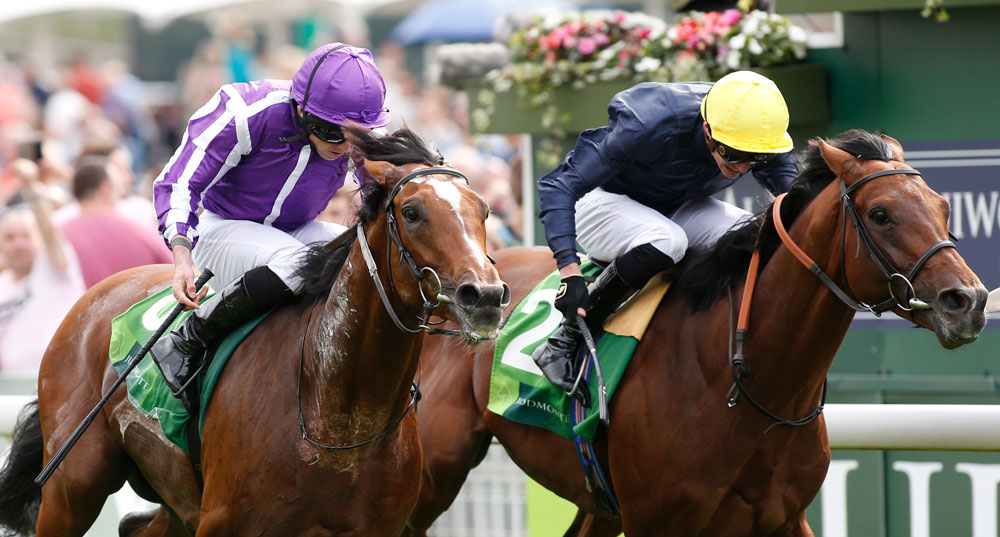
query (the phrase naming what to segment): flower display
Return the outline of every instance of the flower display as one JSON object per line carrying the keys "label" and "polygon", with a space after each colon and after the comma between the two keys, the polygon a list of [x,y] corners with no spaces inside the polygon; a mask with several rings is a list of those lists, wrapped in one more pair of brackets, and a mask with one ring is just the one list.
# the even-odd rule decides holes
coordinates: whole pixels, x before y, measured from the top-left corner
{"label": "flower display", "polygon": [[721,12],[689,12],[670,25],[647,14],[610,10],[552,13],[536,18],[511,33],[507,44],[511,62],[505,67],[488,72],[484,79],[485,90],[477,95],[481,106],[470,119],[483,127],[492,115],[492,92],[517,91],[523,102],[540,111],[541,125],[556,138],[565,137],[554,95],[554,88],[566,86],[577,89],[603,81],[643,82],[648,81],[665,82],[691,80],[714,80],[732,71],[794,62],[804,59],[806,54],[806,31],[790,24],[787,17],[758,10],[729,9]]}

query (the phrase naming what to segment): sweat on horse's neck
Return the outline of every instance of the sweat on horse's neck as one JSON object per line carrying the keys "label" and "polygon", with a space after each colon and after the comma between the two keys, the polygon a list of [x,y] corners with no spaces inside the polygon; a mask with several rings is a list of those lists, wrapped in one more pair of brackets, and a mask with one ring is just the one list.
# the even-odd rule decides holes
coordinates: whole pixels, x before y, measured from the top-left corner
{"label": "sweat on horse's neck", "polygon": [[400,332],[387,314],[362,258],[359,245],[355,244],[325,303],[316,305],[305,351],[302,406],[310,434],[323,443],[338,445],[357,443],[376,436],[397,419],[409,402],[409,387],[415,372],[423,334],[416,335]]}

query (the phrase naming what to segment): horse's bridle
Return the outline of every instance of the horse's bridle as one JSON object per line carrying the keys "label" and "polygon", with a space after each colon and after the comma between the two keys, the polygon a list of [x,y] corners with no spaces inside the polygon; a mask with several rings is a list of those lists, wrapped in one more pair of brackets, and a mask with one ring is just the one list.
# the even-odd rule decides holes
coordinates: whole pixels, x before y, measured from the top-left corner
{"label": "horse's bridle", "polygon": [[[363,224],[359,222],[356,228],[362,254],[383,304],[394,323],[400,329],[409,333],[418,333],[422,331],[432,334],[461,335],[460,331],[431,328],[427,323],[431,314],[441,303],[451,301],[443,293],[440,277],[431,267],[419,267],[403,244],[398,229],[398,225],[394,213],[394,199],[403,185],[416,178],[428,175],[443,174],[463,179],[468,185],[468,179],[459,171],[449,167],[427,167],[412,171],[398,181],[390,193],[386,202],[388,233],[386,251],[390,285],[397,300],[402,304],[399,294],[392,282],[391,259],[391,244],[395,244],[417,282],[423,301],[424,316],[417,329],[411,329],[402,324],[391,304],[379,277],[376,264],[364,233]],[[313,312],[310,310],[300,348],[300,361],[296,397],[301,437],[314,446],[331,451],[342,451],[356,449],[373,443],[384,437],[401,424],[411,409],[415,409],[420,398],[419,381],[413,381],[410,391],[410,402],[398,418],[391,423],[380,433],[364,441],[349,445],[329,445],[318,442],[309,437],[301,405],[301,380],[303,371],[304,351],[306,336]],[[422,283],[427,272],[434,276],[438,284],[438,291],[435,302],[431,302],[424,293]]]}
{"label": "horse's bridle", "polygon": [[[912,281],[933,254],[944,248],[956,248],[952,240],[942,240],[929,247],[917,260],[907,274],[903,275],[887,257],[875,242],[860,216],[851,196],[859,188],[873,179],[890,175],[922,175],[917,170],[906,168],[892,168],[871,173],[849,186],[841,180],[841,196],[843,207],[841,256],[846,260],[846,222],[849,214],[859,237],[859,245],[864,244],[876,266],[885,277],[889,288],[889,298],[875,305],[869,305],[857,299],[850,288],[846,272],[846,263],[841,263],[842,276],[848,291],[840,288],[791,238],[781,220],[780,206],[785,194],[778,195],[772,205],[772,222],[783,244],[810,272],[816,276],[846,305],[857,311],[868,311],[878,316],[895,306],[907,311],[918,309],[930,309],[930,304],[916,297]],[[812,422],[822,411],[827,393],[825,381],[819,406],[805,417],[792,420],[783,419],[768,411],[749,395],[742,384],[742,380],[749,374],[750,369],[742,351],[748,331],[749,311],[759,265],[760,248],[755,248],[748,271],[736,331],[736,348],[733,354],[732,333],[730,329],[730,367],[734,382],[727,396],[730,408],[737,404],[741,396],[745,397],[754,407],[781,425],[799,426]],[[892,283],[899,278],[906,284],[905,303],[893,292]],[[730,311],[732,308],[732,298],[730,289]]]}
{"label": "horse's bridle", "polygon": [[[907,311],[918,309],[930,309],[930,305],[916,297],[912,282],[918,272],[935,252],[944,248],[956,248],[955,244],[950,240],[941,240],[930,247],[918,259],[905,277],[886,256],[875,242],[863,221],[851,197],[852,193],[871,180],[888,175],[921,175],[919,171],[907,168],[893,168],[879,171],[869,174],[848,187],[841,181],[841,193],[845,215],[842,220],[842,256],[846,260],[846,221],[849,214],[861,242],[864,243],[874,263],[886,278],[890,295],[888,299],[873,306],[864,303],[856,299],[851,291],[846,272],[846,264],[841,264],[843,279],[851,295],[847,296],[828,278],[822,280],[849,306],[858,311],[869,311],[877,316],[895,306]],[[904,301],[895,295],[891,284],[899,278],[906,285]],[[776,225],[780,222],[779,213],[775,213]],[[791,243],[791,239],[781,238],[785,244]]]}
{"label": "horse's bridle", "polygon": [[[430,267],[419,267],[402,242],[394,212],[394,199],[404,184],[414,179],[422,176],[443,174],[462,179],[468,184],[468,179],[459,171],[449,167],[437,166],[413,170],[398,181],[390,193],[386,203],[386,212],[388,231],[386,245],[386,256],[389,281],[393,294],[399,303],[403,304],[392,278],[391,247],[394,244],[399,252],[401,260],[405,261],[418,285],[423,301],[423,317],[416,315],[404,306],[408,313],[421,321],[416,329],[407,328],[398,317],[378,276],[378,269],[364,233],[363,224],[359,222],[356,227],[357,235],[365,262],[384,306],[394,323],[400,330],[410,333],[426,332],[430,334],[461,335],[460,331],[434,328],[430,326],[429,319],[435,309],[443,303],[448,303],[452,300],[445,295],[439,275]],[[424,293],[423,282],[428,272],[437,280],[438,290],[432,302]]]}

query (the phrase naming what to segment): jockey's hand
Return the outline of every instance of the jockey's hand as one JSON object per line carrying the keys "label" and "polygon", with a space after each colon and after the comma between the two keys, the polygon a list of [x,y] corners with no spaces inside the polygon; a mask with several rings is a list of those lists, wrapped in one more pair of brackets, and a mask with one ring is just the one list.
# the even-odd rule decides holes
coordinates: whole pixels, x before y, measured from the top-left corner
{"label": "jockey's hand", "polygon": [[180,303],[186,306],[186,309],[195,309],[199,307],[198,303],[206,296],[209,290],[209,286],[204,286],[199,293],[195,285],[195,272],[190,250],[182,245],[175,245],[173,250],[175,269],[173,284],[173,296]]}
{"label": "jockey's hand", "polygon": [[562,312],[566,320],[575,324],[577,316],[586,316],[586,309],[589,305],[589,293],[586,281],[582,273],[563,276],[554,304],[557,309]]}

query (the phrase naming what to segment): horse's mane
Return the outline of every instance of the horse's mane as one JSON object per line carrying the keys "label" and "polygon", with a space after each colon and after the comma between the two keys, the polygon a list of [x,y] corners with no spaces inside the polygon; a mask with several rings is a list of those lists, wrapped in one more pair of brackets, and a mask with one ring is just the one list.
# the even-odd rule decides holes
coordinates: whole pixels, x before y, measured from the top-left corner
{"label": "horse's mane", "polygon": [[[765,210],[727,232],[709,249],[690,252],[680,264],[672,288],[684,298],[694,312],[706,310],[723,297],[727,290],[745,278],[755,244],[759,244],[761,253],[760,266],[761,271],[781,242],[770,215],[773,202]],[[782,220],[787,229],[814,198],[836,177],[823,160],[819,147],[811,145],[798,154],[800,171],[792,184],[782,205]],[[879,160],[887,162],[894,157],[890,148],[879,136],[855,128],[826,141],[831,145],[856,156],[858,160]]]}
{"label": "horse's mane", "polygon": [[[430,165],[440,165],[444,158],[433,144],[423,139],[405,127],[385,136],[379,137],[367,129],[345,125],[344,129],[353,140],[354,145],[364,154],[367,160],[388,162],[397,166],[414,163],[424,163]],[[303,303],[308,304],[328,295],[339,273],[356,238],[356,231],[352,224],[336,241],[343,239],[341,246],[333,251],[327,251],[324,244],[311,245],[306,257],[296,270],[296,275],[304,280]],[[367,181],[359,186],[363,204],[356,211],[356,222],[367,223],[377,219],[388,194],[386,186],[376,181]]]}

